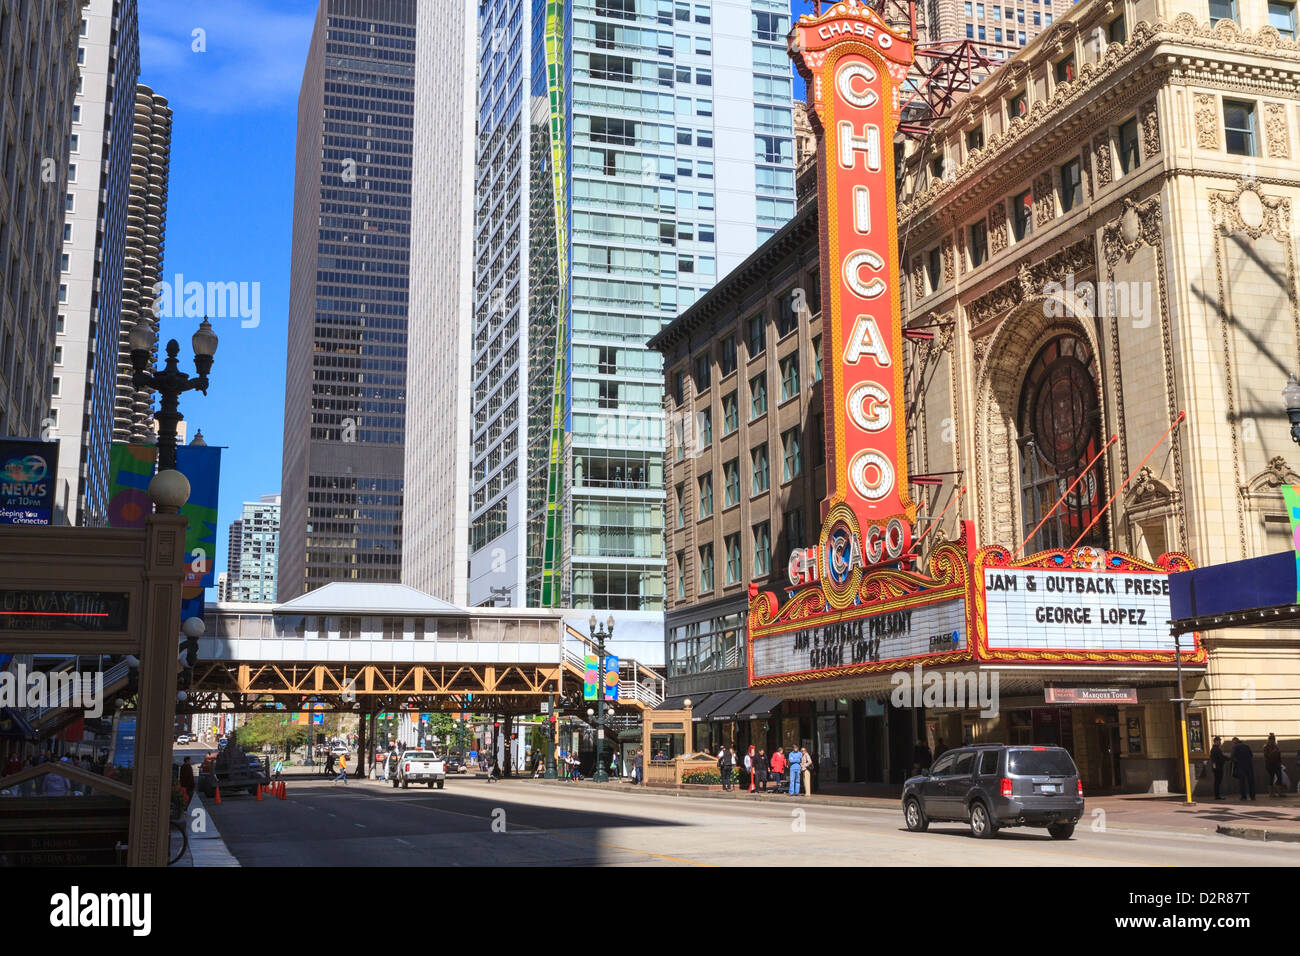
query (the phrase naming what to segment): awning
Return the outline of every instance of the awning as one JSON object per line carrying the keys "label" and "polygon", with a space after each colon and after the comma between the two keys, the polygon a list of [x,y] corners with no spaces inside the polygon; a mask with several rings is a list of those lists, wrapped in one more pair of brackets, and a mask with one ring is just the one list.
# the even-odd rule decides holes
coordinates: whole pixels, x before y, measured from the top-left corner
{"label": "awning", "polygon": [[737,717],[743,719],[766,717],[783,702],[783,698],[758,695],[754,695],[754,699],[744,706],[742,710],[738,712]]}
{"label": "awning", "polygon": [[743,691],[723,691],[713,693],[700,705],[694,707],[692,715],[694,720],[707,719],[721,719],[720,714],[727,709],[730,701],[738,695],[747,693]]}
{"label": "awning", "polygon": [[658,710],[680,710],[685,709],[685,701],[690,698],[694,704],[698,705],[704,697],[709,696],[706,694],[693,697],[689,695],[683,695],[666,698],[662,703],[653,709]]}
{"label": "awning", "polygon": [[744,710],[756,701],[759,695],[747,690],[742,690],[729,697],[712,715],[713,719],[733,719],[742,714]]}

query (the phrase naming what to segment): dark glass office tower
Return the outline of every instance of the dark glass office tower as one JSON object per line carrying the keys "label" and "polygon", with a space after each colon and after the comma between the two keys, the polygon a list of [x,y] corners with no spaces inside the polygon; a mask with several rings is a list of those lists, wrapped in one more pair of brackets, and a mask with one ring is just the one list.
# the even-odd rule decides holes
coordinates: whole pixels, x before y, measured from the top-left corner
{"label": "dark glass office tower", "polygon": [[333,580],[399,581],[401,557],[407,342],[407,282],[409,254],[416,0],[321,0],[301,87],[299,103],[283,465],[283,497],[278,595],[282,602]]}

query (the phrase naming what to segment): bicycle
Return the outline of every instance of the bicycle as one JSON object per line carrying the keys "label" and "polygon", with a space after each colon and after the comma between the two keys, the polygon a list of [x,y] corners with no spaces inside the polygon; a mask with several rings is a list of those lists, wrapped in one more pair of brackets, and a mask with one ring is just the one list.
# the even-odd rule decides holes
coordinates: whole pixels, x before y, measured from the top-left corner
{"label": "bicycle", "polygon": [[188,847],[188,829],[184,821],[171,820],[169,824],[169,836],[170,840],[168,866],[175,864],[186,854]]}

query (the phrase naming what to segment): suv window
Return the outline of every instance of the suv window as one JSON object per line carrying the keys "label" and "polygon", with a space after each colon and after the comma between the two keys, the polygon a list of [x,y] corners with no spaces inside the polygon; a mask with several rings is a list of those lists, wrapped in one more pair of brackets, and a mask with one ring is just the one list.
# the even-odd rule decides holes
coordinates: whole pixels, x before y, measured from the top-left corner
{"label": "suv window", "polygon": [[950,772],[953,764],[956,758],[956,754],[945,754],[932,766],[931,775],[942,775]]}
{"label": "suv window", "polygon": [[989,775],[996,774],[998,770],[998,761],[999,751],[993,750],[987,750],[980,753],[979,773],[983,775]]}
{"label": "suv window", "polygon": [[967,775],[972,772],[974,765],[976,753],[973,751],[968,751],[959,753],[953,773],[956,775]]}
{"label": "suv window", "polygon": [[1019,775],[1045,775],[1068,776],[1076,775],[1077,771],[1068,753],[1061,749],[1010,750],[1008,754],[1008,773]]}

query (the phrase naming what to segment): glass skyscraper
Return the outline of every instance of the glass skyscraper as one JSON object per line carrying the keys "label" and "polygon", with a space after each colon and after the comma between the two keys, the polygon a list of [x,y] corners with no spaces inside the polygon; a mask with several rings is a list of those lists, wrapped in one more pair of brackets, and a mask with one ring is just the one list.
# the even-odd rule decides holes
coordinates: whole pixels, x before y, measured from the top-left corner
{"label": "glass skyscraper", "polygon": [[661,614],[664,607],[664,422],[661,357],[644,347],[649,339],[793,216],[795,206],[791,74],[784,41],[791,25],[789,0],[715,0],[706,4],[650,0],[507,0],[479,7],[479,141],[477,147],[473,340],[469,597],[471,605],[506,599],[512,604]]}
{"label": "glass skyscraper", "polygon": [[282,602],[333,580],[397,582],[401,571],[403,466],[406,408],[407,319],[416,0],[321,0],[302,82],[299,102],[283,468],[279,597]]}

